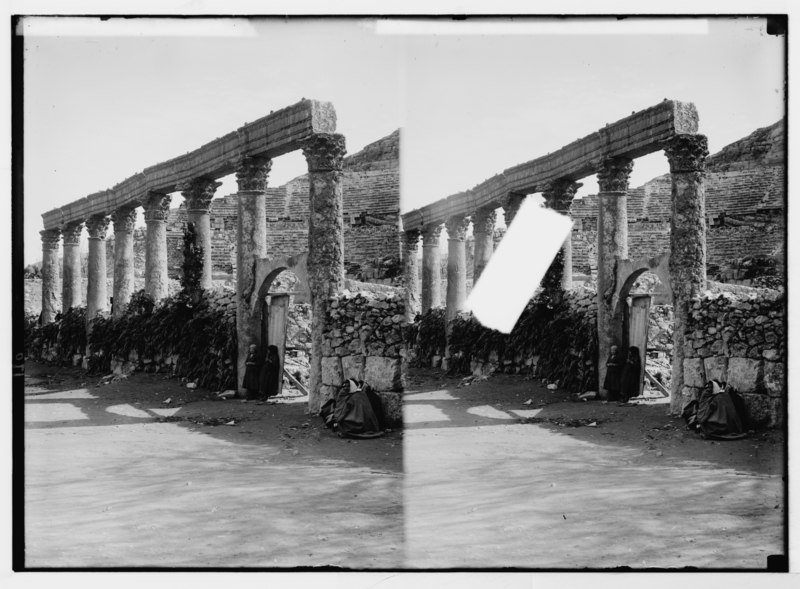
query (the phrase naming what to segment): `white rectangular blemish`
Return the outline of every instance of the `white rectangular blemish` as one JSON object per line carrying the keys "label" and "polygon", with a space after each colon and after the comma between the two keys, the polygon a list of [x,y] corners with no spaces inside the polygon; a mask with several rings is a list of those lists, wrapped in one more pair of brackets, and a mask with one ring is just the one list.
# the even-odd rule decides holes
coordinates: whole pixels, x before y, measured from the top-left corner
{"label": "white rectangular blemish", "polygon": [[469,296],[465,305],[484,326],[506,333],[510,333],[568,235],[572,225],[570,218],[540,206],[531,199],[525,199]]}

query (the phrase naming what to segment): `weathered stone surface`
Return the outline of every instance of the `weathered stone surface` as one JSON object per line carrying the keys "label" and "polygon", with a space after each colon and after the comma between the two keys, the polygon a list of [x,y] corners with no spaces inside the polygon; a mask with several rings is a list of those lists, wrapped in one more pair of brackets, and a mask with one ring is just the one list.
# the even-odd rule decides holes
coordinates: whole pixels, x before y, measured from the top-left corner
{"label": "weathered stone surface", "polygon": [[422,230],[423,242],[423,248],[421,296],[421,310],[423,314],[432,308],[441,307],[441,286],[439,241],[443,225],[439,224],[427,226]]}
{"label": "weathered stone surface", "polygon": [[420,232],[416,230],[405,231],[403,257],[404,277],[406,297],[406,318],[408,322],[413,322],[417,314],[421,312],[419,269],[418,256]]}
{"label": "weathered stone surface", "polygon": [[403,387],[401,367],[401,360],[398,358],[388,358],[372,356],[366,357],[364,381],[378,391],[401,391]]}
{"label": "weathered stone surface", "polygon": [[123,314],[135,289],[134,233],[137,216],[136,208],[121,208],[114,212],[112,216],[114,227],[114,271],[113,294],[113,315],[118,317]]}
{"label": "weathered stone surface", "polygon": [[60,230],[45,230],[40,232],[42,240],[42,253],[43,257],[42,264],[42,324],[52,323],[59,309],[61,296],[60,272],[58,260],[58,252],[60,241]]}
{"label": "weathered stone surface", "polygon": [[711,380],[715,379],[723,382],[727,382],[728,357],[723,356],[714,356],[710,357],[704,358],[704,366],[706,379]]}
{"label": "weathered stone surface", "polygon": [[776,427],[782,424],[784,411],[783,406],[783,400],[781,399],[758,394],[746,393],[740,393],[743,399],[747,408],[749,418],[752,426],[757,427]]}
{"label": "weathered stone surface", "polygon": [[786,397],[785,382],[785,364],[781,362],[775,362],[765,361],[763,364],[763,385],[764,389],[769,396],[776,397]]}
{"label": "weathered stone surface", "polygon": [[381,400],[384,414],[384,418],[387,426],[394,428],[403,426],[403,402],[401,393],[395,392],[382,391],[377,393]]}
{"label": "weathered stone surface", "polygon": [[360,354],[358,355],[343,356],[341,359],[342,373],[344,380],[352,379],[357,380],[364,380],[365,363],[366,357]]}
{"label": "weathered stone surface", "polygon": [[322,384],[337,387],[343,383],[342,365],[339,357],[323,357],[321,366],[322,370]]}
{"label": "weathered stone surface", "polygon": [[107,279],[105,239],[110,221],[110,218],[104,215],[100,215],[89,218],[86,225],[89,235],[89,254],[87,271],[88,277],[86,316],[87,321],[94,319],[98,313],[107,312]]}
{"label": "weathered stone surface", "polygon": [[728,378],[727,382],[737,391],[743,393],[750,393],[757,392],[761,385],[762,371],[761,361],[747,358],[734,357],[729,359],[728,370]]}
{"label": "weathered stone surface", "polygon": [[82,305],[82,283],[80,249],[80,240],[83,228],[83,223],[74,223],[65,226],[63,230],[64,245],[63,252],[63,273],[62,304],[64,310]]}
{"label": "weathered stone surface", "polygon": [[687,386],[700,388],[704,386],[706,382],[706,377],[704,367],[703,359],[699,358],[688,358],[683,360],[684,376],[684,384]]}

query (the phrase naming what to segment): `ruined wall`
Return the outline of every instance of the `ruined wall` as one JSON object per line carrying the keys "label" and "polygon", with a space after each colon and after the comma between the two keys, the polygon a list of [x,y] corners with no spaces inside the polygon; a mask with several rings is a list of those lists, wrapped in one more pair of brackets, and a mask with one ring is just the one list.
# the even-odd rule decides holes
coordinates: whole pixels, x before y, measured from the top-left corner
{"label": "ruined wall", "polygon": [[751,416],[757,425],[782,426],[786,391],[785,385],[786,349],[785,316],[785,297],[779,292],[766,289],[753,289],[748,293],[736,294],[728,292],[707,293],[694,300],[686,328],[684,352],[684,394],[696,395],[709,379],[718,379],[731,384],[744,398]]}
{"label": "ruined wall", "polygon": [[[785,175],[783,122],[781,121],[727,146],[706,160],[707,267],[710,278],[747,284],[750,277],[734,271],[747,259],[774,260],[771,272],[779,276],[783,271],[785,216]],[[628,211],[629,257],[633,259],[655,256],[670,250],[671,184],[670,175],[662,175],[628,192]],[[588,195],[573,202],[571,214],[575,222],[573,233],[573,265],[575,273],[596,276],[597,195]]]}
{"label": "ruined wall", "polygon": [[404,389],[405,362],[403,358],[403,344],[402,333],[405,309],[403,296],[399,293],[373,293],[362,291],[355,293],[344,291],[340,296],[332,298],[329,304],[331,311],[323,330],[322,386],[321,390],[322,402],[332,397],[338,388],[349,378],[364,381],[378,391],[383,401],[385,413],[394,424],[402,423],[402,405],[400,392]]}

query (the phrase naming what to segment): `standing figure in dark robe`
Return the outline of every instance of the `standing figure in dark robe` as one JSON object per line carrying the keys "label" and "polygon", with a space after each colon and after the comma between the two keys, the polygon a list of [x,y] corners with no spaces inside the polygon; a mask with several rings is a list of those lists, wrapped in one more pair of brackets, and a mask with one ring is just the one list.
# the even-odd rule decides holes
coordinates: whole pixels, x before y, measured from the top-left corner
{"label": "standing figure in dark robe", "polygon": [[259,380],[259,390],[262,398],[268,398],[278,395],[281,375],[281,369],[278,348],[274,345],[268,346],[265,361],[261,369]]}
{"label": "standing figure in dark robe", "polygon": [[619,397],[623,367],[623,362],[616,345],[611,345],[606,365],[606,374],[603,387],[607,392],[607,399],[610,401],[617,401]]}
{"label": "standing figure in dark robe", "polygon": [[246,391],[246,398],[250,399],[255,398],[259,390],[259,376],[261,369],[261,363],[258,357],[256,344],[250,344],[245,364],[246,368],[243,382],[243,386]]}
{"label": "standing figure in dark robe", "polygon": [[628,351],[628,358],[623,369],[621,382],[620,399],[622,402],[626,402],[632,397],[639,396],[640,388],[642,380],[642,369],[639,348],[635,346],[631,346]]}

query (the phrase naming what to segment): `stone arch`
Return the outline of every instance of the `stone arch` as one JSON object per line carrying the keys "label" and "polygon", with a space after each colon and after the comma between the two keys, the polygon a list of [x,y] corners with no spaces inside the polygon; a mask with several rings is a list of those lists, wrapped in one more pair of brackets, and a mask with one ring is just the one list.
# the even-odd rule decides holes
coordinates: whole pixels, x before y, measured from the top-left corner
{"label": "stone arch", "polygon": [[[290,271],[296,276],[297,280],[296,302],[311,302],[311,297],[308,279],[307,260],[307,251],[297,255],[289,257],[257,259],[255,272],[256,282],[259,286],[257,294],[253,299],[251,316],[260,318],[263,311],[265,297],[269,294],[270,288],[275,279],[280,274],[285,271]],[[257,344],[261,344],[259,330],[256,330],[258,337]]]}

